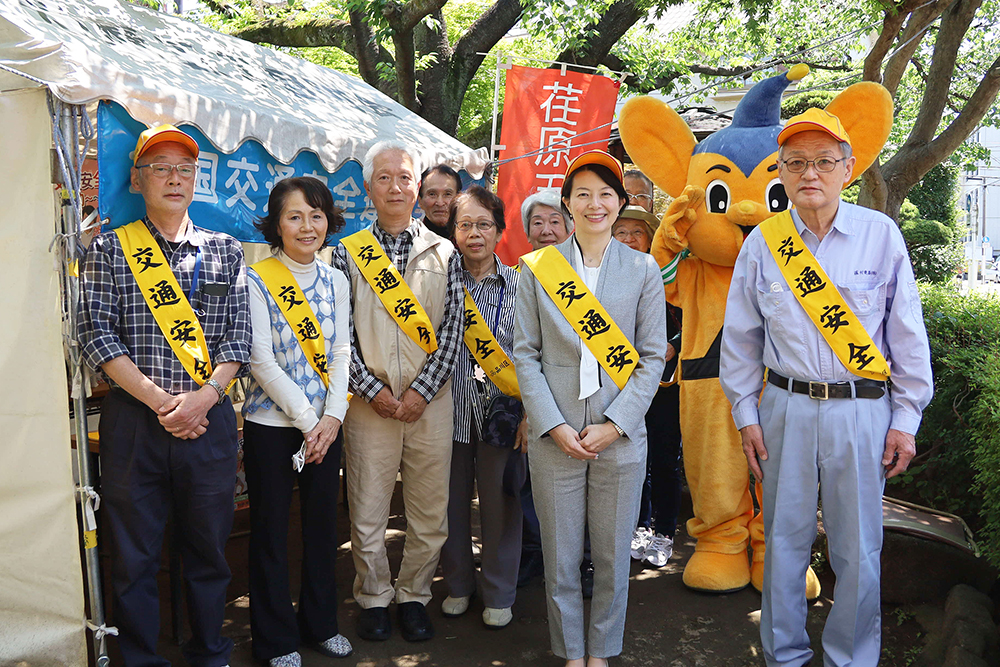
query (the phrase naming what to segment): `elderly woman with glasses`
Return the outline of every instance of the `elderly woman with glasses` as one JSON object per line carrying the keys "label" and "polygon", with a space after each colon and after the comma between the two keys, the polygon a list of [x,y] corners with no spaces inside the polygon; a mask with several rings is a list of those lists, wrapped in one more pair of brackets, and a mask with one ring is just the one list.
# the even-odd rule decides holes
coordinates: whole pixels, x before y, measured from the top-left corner
{"label": "elderly woman with glasses", "polygon": [[[526,434],[513,366],[509,360],[513,346],[514,310],[519,274],[512,268],[504,265],[493,252],[505,228],[503,203],[496,195],[477,185],[455,198],[448,223],[462,260],[462,278],[465,290],[465,346],[456,363],[453,378],[454,429],[448,515],[449,534],[440,559],[449,594],[442,605],[442,614],[453,617],[466,613],[476,588],[475,567],[471,547],[471,505],[474,483],[478,491],[483,542],[481,558],[483,621],[489,628],[501,628],[510,623],[515,596],[521,544],[521,510],[518,495],[524,479]],[[508,430],[498,436],[496,421],[506,419]]]}

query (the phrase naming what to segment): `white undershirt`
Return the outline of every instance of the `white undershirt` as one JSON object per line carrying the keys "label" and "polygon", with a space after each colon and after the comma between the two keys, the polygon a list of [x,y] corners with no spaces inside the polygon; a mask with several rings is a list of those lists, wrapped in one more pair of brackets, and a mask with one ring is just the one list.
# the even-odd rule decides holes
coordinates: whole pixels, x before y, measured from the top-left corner
{"label": "white undershirt", "polygon": [[[581,356],[580,373],[580,391],[579,400],[584,400],[598,391],[601,387],[600,378],[600,367],[595,356],[590,351],[586,344],[580,339]],[[574,237],[573,250],[574,267],[591,293],[596,295],[596,289],[604,259],[611,244],[608,243],[602,255],[601,264],[596,267],[589,267],[585,266],[581,250]]]}
{"label": "white undershirt", "polygon": [[[294,380],[278,365],[273,349],[270,315],[267,299],[254,281],[248,281],[252,333],[251,374],[274,404],[268,409],[259,409],[246,418],[250,421],[271,426],[292,426],[306,433],[316,427],[321,416],[328,415],[343,421],[347,409],[348,375],[351,357],[350,343],[350,289],[347,279],[341,271],[334,269],[335,312],[335,343],[330,344],[328,334],[326,339],[329,379],[330,383],[322,410],[317,410]],[[310,285],[316,280],[316,259],[308,265],[299,264],[280,251],[275,256],[291,271],[299,285]]]}

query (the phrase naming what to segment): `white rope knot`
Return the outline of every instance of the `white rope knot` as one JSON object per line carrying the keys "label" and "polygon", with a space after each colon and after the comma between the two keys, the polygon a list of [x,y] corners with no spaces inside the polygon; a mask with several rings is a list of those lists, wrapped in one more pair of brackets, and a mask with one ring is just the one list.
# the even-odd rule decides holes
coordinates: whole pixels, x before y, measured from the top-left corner
{"label": "white rope knot", "polygon": [[89,486],[78,486],[77,489],[80,494],[87,496],[88,502],[92,503],[92,507],[95,511],[99,509],[101,500],[99,495],[93,487],[88,485]]}
{"label": "white rope knot", "polygon": [[94,632],[96,641],[103,641],[108,636],[118,636],[119,634],[117,627],[111,626],[110,627],[105,624],[96,625],[91,621],[87,620],[87,628]]}

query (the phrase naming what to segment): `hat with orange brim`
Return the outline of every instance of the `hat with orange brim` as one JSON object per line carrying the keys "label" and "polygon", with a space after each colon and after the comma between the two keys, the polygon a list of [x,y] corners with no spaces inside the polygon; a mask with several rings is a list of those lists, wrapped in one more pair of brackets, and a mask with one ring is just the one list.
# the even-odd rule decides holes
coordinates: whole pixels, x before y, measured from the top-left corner
{"label": "hat with orange brim", "polygon": [[785,126],[778,135],[777,140],[778,146],[782,145],[792,136],[801,132],[810,131],[819,131],[827,133],[839,142],[851,143],[850,137],[839,118],[823,109],[811,108],[800,114],[789,119]]}
{"label": "hat with orange brim", "polygon": [[139,158],[154,146],[166,142],[177,142],[190,150],[193,157],[197,158],[199,151],[198,145],[192,137],[170,124],[164,124],[146,130],[140,134],[134,151],[133,166],[137,163]]}
{"label": "hat with orange brim", "polygon": [[624,169],[622,163],[607,152],[599,150],[591,150],[580,154],[571,160],[565,173],[566,178],[583,166],[592,164],[606,167],[612,171],[619,181],[624,181]]}

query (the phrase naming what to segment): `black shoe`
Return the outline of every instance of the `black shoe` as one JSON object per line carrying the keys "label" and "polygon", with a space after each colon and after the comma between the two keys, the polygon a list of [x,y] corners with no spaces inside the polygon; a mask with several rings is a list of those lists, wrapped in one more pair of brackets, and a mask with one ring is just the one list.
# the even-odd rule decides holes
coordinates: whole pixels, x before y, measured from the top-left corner
{"label": "black shoe", "polygon": [[581,581],[582,595],[584,599],[589,599],[593,597],[594,581],[594,569],[593,562],[589,560],[583,562],[581,569]]}
{"label": "black shoe", "polygon": [[389,639],[391,632],[391,625],[387,607],[373,607],[368,609],[362,609],[358,617],[356,630],[359,637],[369,641],[383,641]]}
{"label": "black shoe", "polygon": [[424,604],[415,601],[398,604],[398,619],[402,637],[407,641],[414,642],[428,640],[434,637],[434,630]]}
{"label": "black shoe", "polygon": [[522,552],[519,567],[517,582],[517,588],[521,588],[527,585],[536,577],[543,575],[544,571],[543,556],[539,550],[532,552]]}

